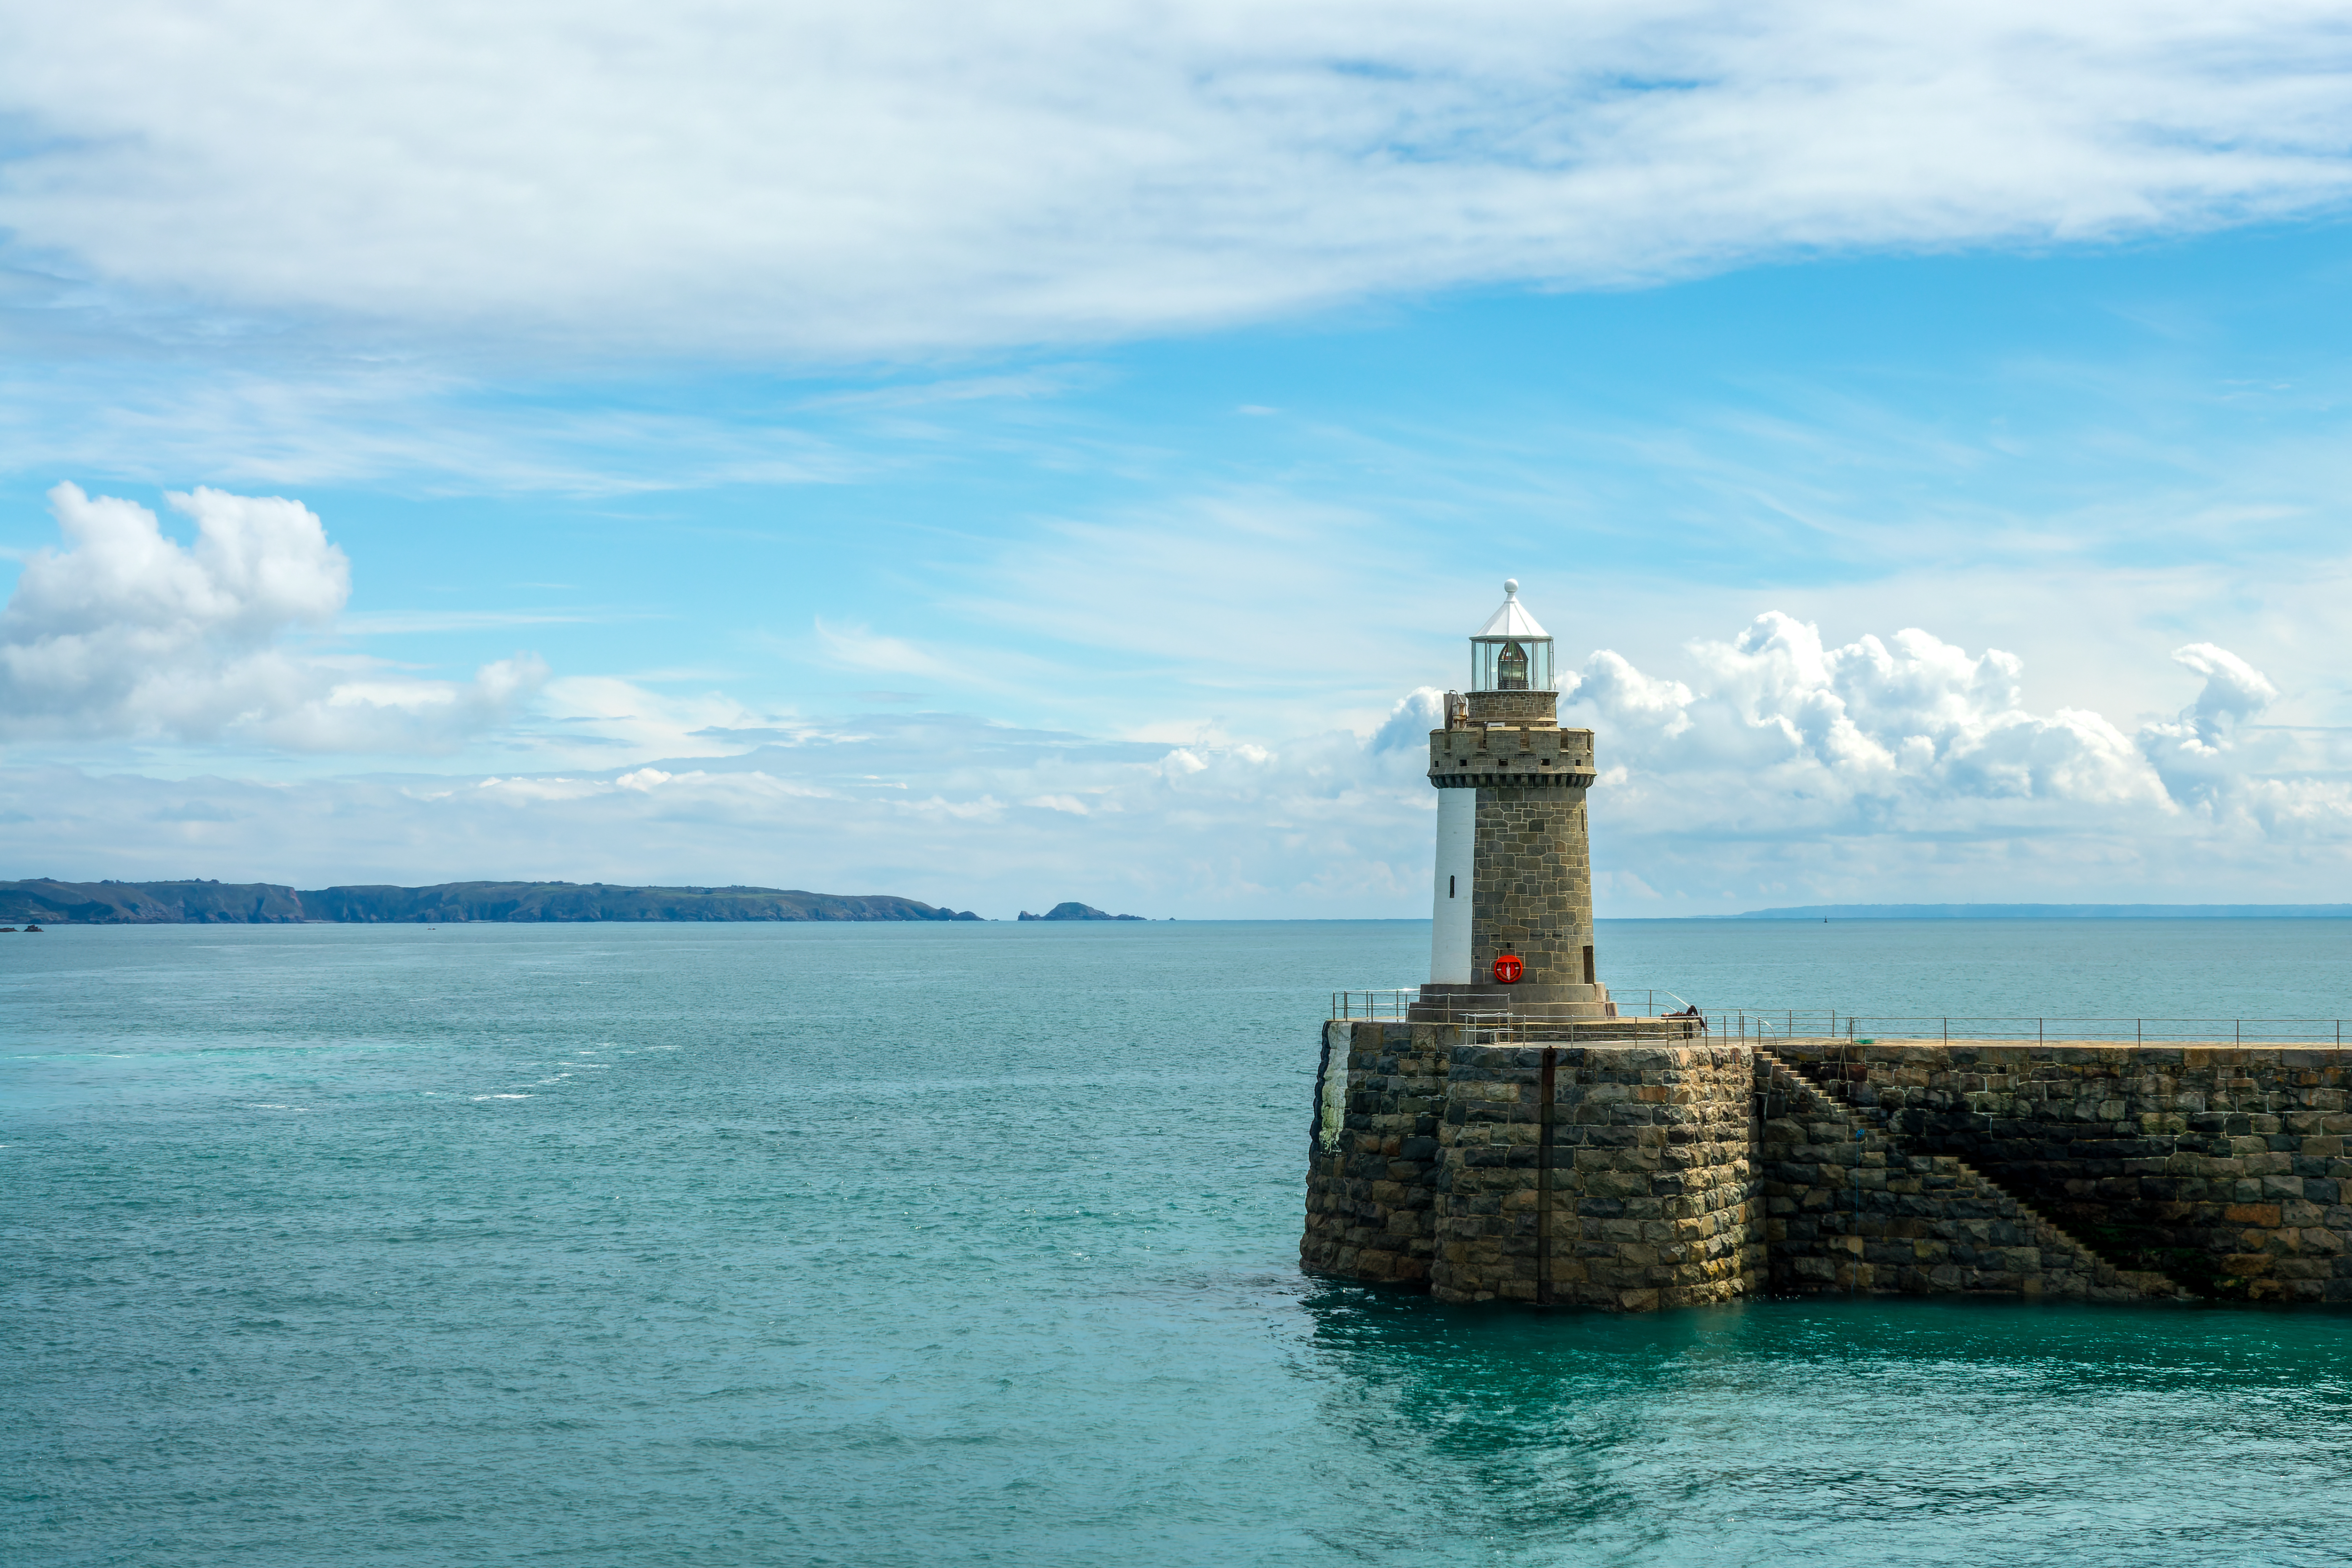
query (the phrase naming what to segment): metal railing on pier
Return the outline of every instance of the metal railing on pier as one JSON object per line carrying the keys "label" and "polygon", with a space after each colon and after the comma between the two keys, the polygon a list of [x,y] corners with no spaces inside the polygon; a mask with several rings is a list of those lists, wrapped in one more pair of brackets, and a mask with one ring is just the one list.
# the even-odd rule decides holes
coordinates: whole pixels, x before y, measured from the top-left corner
{"label": "metal railing on pier", "polygon": [[[1655,1046],[1665,1043],[1711,1043],[1716,1037],[1704,1018],[1669,1016],[1662,1020],[1621,1018],[1566,1019],[1508,1014],[1454,1013],[1443,1021],[1462,1028],[1462,1044],[1480,1046],[1507,1045],[1585,1046],[1630,1045]],[[1638,1030],[1632,1026],[1637,1023],[1648,1026]]]}
{"label": "metal railing on pier", "polygon": [[[1902,1016],[1815,1010],[1736,1007],[1680,1020],[1679,1035],[1769,1043],[1775,1040],[1840,1040],[1848,1043],[1948,1043],[1954,1041],[2042,1043],[2344,1045],[2347,1020],[2304,1018],[2010,1016]],[[1424,1018],[1470,1026],[1512,1042],[1568,1035],[1600,1044],[1609,1020],[1553,1014],[1538,1004],[1525,1007],[1454,1009],[1440,997],[1422,1008]],[[1333,992],[1330,1018],[1405,1020],[1421,997],[1418,987]],[[1664,988],[1611,988],[1621,1017],[1657,1018],[1661,998],[1683,1004],[1685,998]],[[1643,1011],[1633,1013],[1632,997],[1643,997]]]}
{"label": "metal railing on pier", "polygon": [[1663,1039],[1707,1039],[1715,1037],[1707,1019],[1700,1016],[1594,1016],[1570,1010],[1572,1005],[1537,1005],[1504,1009],[1460,1007],[1441,997],[1423,1005],[1418,988],[1333,992],[1330,1016],[1334,1020],[1402,1021],[1418,1008],[1421,1021],[1455,1026],[1463,1030],[1462,1043],[1472,1045],[1542,1044],[1654,1044]]}
{"label": "metal railing on pier", "polygon": [[1333,992],[1330,1017],[1334,1019],[1404,1019],[1419,994],[1419,987],[1398,989],[1340,991]]}
{"label": "metal railing on pier", "polygon": [[[1331,1018],[1403,1019],[1420,997],[1420,987],[1332,992]],[[1622,1016],[1656,1016],[1662,998],[1679,1008],[1690,1005],[1680,995],[1664,988],[1611,986],[1608,994]],[[1541,1016],[1539,1004],[1530,1007],[1503,1009],[1503,1015],[1516,1017]],[[1632,998],[1641,997],[1641,1005],[1636,1008]],[[1445,1015],[1449,1020],[1458,1016],[1450,1012]]]}
{"label": "metal railing on pier", "polygon": [[2134,1044],[2282,1044],[2343,1045],[2347,1020],[2332,1019],[2032,1016],[1898,1016],[1745,1007],[1719,1011],[1715,1016],[1722,1034],[1732,1039],[1832,1039],[1849,1042],[1948,1043],[1954,1040],[2037,1043],[2073,1042]]}

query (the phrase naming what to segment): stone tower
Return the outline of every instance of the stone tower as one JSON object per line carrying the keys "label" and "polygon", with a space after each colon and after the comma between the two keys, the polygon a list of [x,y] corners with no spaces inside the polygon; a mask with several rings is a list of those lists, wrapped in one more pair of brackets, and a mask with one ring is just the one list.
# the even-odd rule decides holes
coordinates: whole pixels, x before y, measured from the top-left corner
{"label": "stone tower", "polygon": [[1432,968],[1412,1016],[1430,1021],[1475,1013],[1568,1020],[1615,1016],[1596,966],[1585,795],[1594,778],[1593,731],[1558,725],[1552,639],[1517,598],[1518,584],[1510,580],[1502,605],[1471,637],[1472,672],[1467,693],[1447,693],[1444,728],[1431,733],[1430,783],[1440,791],[1433,890]]}

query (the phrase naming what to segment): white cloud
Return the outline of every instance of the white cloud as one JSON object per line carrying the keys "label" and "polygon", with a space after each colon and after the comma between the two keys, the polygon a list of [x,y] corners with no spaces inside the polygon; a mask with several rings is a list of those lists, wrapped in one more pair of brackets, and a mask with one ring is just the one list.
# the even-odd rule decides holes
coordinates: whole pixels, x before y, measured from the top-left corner
{"label": "white cloud", "polygon": [[149,0],[16,8],[0,50],[0,94],[24,127],[0,181],[0,211],[18,267],[60,279],[50,303],[169,321],[191,299],[233,331],[286,318],[378,329],[656,352],[850,354],[1131,333],[1268,314],[1373,292],[1504,280],[1604,285],[1822,248],[2081,240],[2311,210],[2344,197],[2352,104],[2339,7],[2308,0],[2257,5],[1725,3],[1439,5],[1425,0],[1030,7],[882,3],[854,7],[458,5],[447,0],[323,7],[259,4],[215,17]]}
{"label": "white cloud", "polygon": [[2210,643],[2196,643],[2176,650],[2172,658],[2184,668],[2208,678],[2197,700],[2182,717],[2201,743],[2210,748],[2225,744],[2228,736],[2238,725],[2267,708],[2280,694],[2266,676],[2231,652]]}
{"label": "white cloud", "polygon": [[2282,695],[2268,677],[2232,653],[2210,643],[2195,643],[2176,650],[2172,658],[2181,666],[2206,678],[2199,696],[2172,721],[2143,725],[2138,742],[2172,799],[2214,827],[2249,837],[2309,845],[2343,837],[2352,821],[2352,776],[2344,766],[2347,736],[2343,731],[2258,728],[2251,722]]}
{"label": "white cloud", "polygon": [[770,733],[796,733],[803,725],[762,712],[715,690],[676,696],[662,694],[635,681],[609,676],[563,676],[547,681],[536,710],[548,722],[535,742],[544,753],[593,766],[622,755],[639,758],[719,755],[741,749],[727,731],[756,729]]}
{"label": "white cloud", "polygon": [[168,636],[216,634],[260,643],[289,624],[325,625],[349,595],[349,562],[328,542],[319,519],[298,502],[238,497],[205,489],[167,498],[173,509],[194,521],[198,538],[191,549],[163,537],[155,514],[136,503],[108,498],[92,499],[70,483],[57,486],[48,496],[68,552],[43,551],[27,563],[1,623],[12,643],[107,636],[148,627]]}
{"label": "white cloud", "polygon": [[306,695],[278,711],[249,711],[239,716],[232,731],[238,736],[294,752],[375,752],[417,755],[451,751],[468,737],[502,727],[546,684],[550,669],[536,655],[520,654],[479,666],[469,681],[437,680],[380,673],[360,679],[332,679],[334,661],[314,660],[303,672],[309,685],[331,679],[322,694]]}
{"label": "white cloud", "polygon": [[1604,773],[1593,798],[1596,826],[1625,874],[1690,898],[1721,885],[1785,896],[1762,900],[2160,897],[2189,901],[2324,898],[2352,858],[2352,748],[2334,731],[2263,730],[2249,724],[2280,692],[2243,658],[2207,642],[2180,648],[2173,658],[2205,682],[2177,720],[2146,724],[2134,735],[2086,708],[2032,712],[2022,700],[2022,661],[1996,648],[1974,655],[1916,628],[1826,647],[1814,626],[1769,611],[1732,641],[1690,645],[1691,681],[1651,678],[1607,649],[1594,654],[1563,701],[1563,721],[1594,726]]}
{"label": "white cloud", "polygon": [[813,629],[824,660],[833,668],[860,673],[913,677],[921,679],[961,683],[965,674],[955,663],[934,655],[902,637],[878,634],[863,626],[829,626],[821,616],[814,621]]}
{"label": "white cloud", "polygon": [[[1425,906],[1433,805],[1420,740],[1436,720],[1435,691],[1404,694],[1377,723],[1230,745],[1105,741],[904,710],[782,729],[773,742],[551,773],[260,784],[0,769],[0,854],[47,875],[404,881],[514,876],[897,892],[1002,915],[1071,898],[1125,912],[1206,916],[1419,916]],[[1692,643],[1674,674],[1648,674],[1607,649],[1590,658],[1562,718],[1595,727],[1605,774],[1591,798],[1597,888],[1604,913],[1710,912],[1812,900],[2333,900],[2352,866],[2352,734],[2261,724],[2268,678],[2223,648],[2194,644],[2178,655],[2179,715],[2126,733],[2095,711],[2027,705],[2020,660],[1998,650],[1969,651],[1916,628],[1829,647],[1812,626],[1774,612],[1729,640]],[[635,705],[644,695],[614,682],[611,700]],[[648,740],[682,721],[656,714]]]}
{"label": "white cloud", "polygon": [[154,512],[130,500],[88,495],[68,482],[48,494],[66,548],[40,550],[26,561],[0,619],[0,734],[13,740],[163,737],[196,743],[230,738],[297,751],[434,751],[503,721],[547,679],[546,666],[529,654],[484,665],[468,683],[415,679],[372,660],[319,656],[289,647],[288,634],[329,629],[350,594],[350,562],[327,538],[320,519],[298,501],[202,489],[166,497],[173,509],[194,521],[196,539],[186,546],[164,535]]}
{"label": "white cloud", "polygon": [[1688,709],[1695,694],[1680,681],[1653,679],[1643,675],[1632,663],[1612,650],[1601,649],[1591,655],[1581,675],[1563,683],[1568,696],[1595,705],[1633,734],[1653,734],[1660,740],[1673,740],[1691,729]]}
{"label": "white cloud", "polygon": [[1737,640],[1692,645],[1701,687],[1649,678],[1608,649],[1594,654],[1566,701],[1597,710],[1613,743],[1601,761],[1622,762],[1675,796],[1676,809],[1715,825],[1798,812],[1818,826],[1898,818],[1923,826],[1933,814],[2058,804],[2163,808],[2167,797],[2152,768],[2133,742],[2098,714],[2072,709],[2038,716],[2022,707],[2020,659],[1996,649],[1976,657],[1916,628],[1828,649],[1813,626],[1777,611],[1760,615]]}
{"label": "white cloud", "polygon": [[[92,353],[91,342],[77,337],[43,360],[23,352],[0,367],[0,406],[11,423],[9,454],[17,471],[97,469],[156,479],[194,470],[253,487],[299,488],[396,479],[414,485],[616,498],[732,484],[789,485],[845,482],[872,461],[797,426],[799,413],[757,402],[726,411],[579,406],[580,382],[528,389],[422,370],[413,347],[335,360],[307,356],[293,365],[274,357],[268,343],[247,341],[198,363]],[[17,343],[29,346],[67,313],[53,305],[37,317],[5,320]]]}
{"label": "white cloud", "polygon": [[1428,732],[1444,724],[1444,694],[1433,688],[1422,686],[1399,701],[1391,715],[1372,733],[1368,749],[1376,755],[1400,751],[1425,757]]}

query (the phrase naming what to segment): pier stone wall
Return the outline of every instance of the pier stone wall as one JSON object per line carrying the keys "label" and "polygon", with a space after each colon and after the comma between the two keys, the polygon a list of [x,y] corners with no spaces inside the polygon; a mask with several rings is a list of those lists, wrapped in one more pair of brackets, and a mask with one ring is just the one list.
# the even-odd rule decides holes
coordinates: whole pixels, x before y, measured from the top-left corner
{"label": "pier stone wall", "polygon": [[1751,1055],[1738,1046],[1675,1045],[1476,1047],[1455,1044],[1450,1050],[1435,1184],[1433,1294],[1448,1301],[1513,1300],[1633,1310],[1738,1299],[1761,1283],[1763,1231],[1751,1168]]}
{"label": "pier stone wall", "polygon": [[1853,1045],[1818,1040],[1773,1049],[1918,1150],[1959,1157],[2109,1259],[2169,1276],[2201,1295],[2261,1300],[2352,1302],[2352,1047],[1982,1043]]}
{"label": "pier stone wall", "polygon": [[1429,1291],[1449,1301],[1506,1300],[1635,1310],[1769,1293],[1966,1294],[2106,1300],[2180,1296],[2290,1302],[2352,1302],[2352,1049],[2335,1047],[1775,1042],[1769,1051],[1742,1043],[1656,1040],[1602,1045],[1475,1045],[1462,1025],[1335,1020],[1326,1026],[1311,1135],[1302,1264],[1309,1272]]}
{"label": "pier stone wall", "polygon": [[1307,1271],[1374,1282],[1427,1286],[1433,1255],[1433,1173],[1444,1096],[1450,1029],[1393,1022],[1332,1020],[1324,1026],[1315,1121],[1310,1133],[1307,1216],[1300,1259]]}
{"label": "pier stone wall", "polygon": [[1759,1155],[1772,1294],[1952,1294],[2108,1300],[2179,1297],[2182,1288],[2160,1274],[2124,1268],[2101,1258],[1957,1156],[1919,1151],[1860,1109],[1839,1102],[1772,1055],[1758,1052],[1756,1079],[1761,1112]]}

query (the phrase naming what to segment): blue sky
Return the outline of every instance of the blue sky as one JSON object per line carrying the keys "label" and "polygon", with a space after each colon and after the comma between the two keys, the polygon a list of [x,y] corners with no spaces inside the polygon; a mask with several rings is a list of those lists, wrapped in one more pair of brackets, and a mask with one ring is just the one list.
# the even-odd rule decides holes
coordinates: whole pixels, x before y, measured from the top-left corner
{"label": "blue sky", "polygon": [[1000,916],[1071,897],[1153,915],[1412,915],[1424,908],[1431,810],[1417,733],[1509,574],[1560,641],[1566,716],[1600,732],[1594,845],[1604,914],[1692,913],[1825,900],[2337,899],[2352,833],[2352,690],[2346,675],[2346,44],[2326,12],[2116,10],[2053,27],[2027,13],[1497,8],[1468,42],[1424,7],[1168,8],[1035,18],[926,11],[825,29],[803,14],[518,11],[478,37],[431,5],[322,17],[257,5],[148,38],[136,5],[25,23],[3,59],[0,541],[18,574],[0,630],[0,837],[15,875],[423,881],[477,875],[763,884],[908,894]]}

